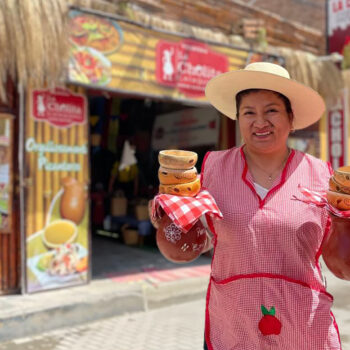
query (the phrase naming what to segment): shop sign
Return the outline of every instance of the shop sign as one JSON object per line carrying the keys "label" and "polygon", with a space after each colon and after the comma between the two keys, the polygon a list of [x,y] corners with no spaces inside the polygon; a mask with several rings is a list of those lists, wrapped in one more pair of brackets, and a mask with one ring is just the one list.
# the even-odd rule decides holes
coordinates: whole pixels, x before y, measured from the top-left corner
{"label": "shop sign", "polygon": [[208,45],[192,40],[183,40],[179,42],[171,42],[160,40],[156,47],[156,79],[160,84],[176,88],[188,96],[203,96],[205,87],[208,81],[217,75],[228,71],[229,65],[228,58],[223,54],[212,51]]}
{"label": "shop sign", "polygon": [[244,68],[247,62],[268,59],[274,61],[279,60],[280,56],[272,55],[261,55],[249,49],[241,49],[212,43],[208,44],[199,40],[187,39],[175,34],[161,32],[148,27],[121,20],[74,9],[69,12],[69,21],[71,50],[68,66],[68,80],[73,83],[89,87],[111,90],[154,98],[165,98],[180,101],[207,103],[204,93],[204,88],[208,80],[220,73]]}
{"label": "shop sign", "polygon": [[154,125],[152,137],[152,145],[153,149],[158,150],[165,149],[170,147],[175,148],[188,148],[197,146],[212,145],[216,145],[218,141],[219,131],[219,118],[217,112],[211,108],[193,108],[165,114],[159,115],[156,118]]}
{"label": "shop sign", "polygon": [[69,90],[61,89],[55,89],[54,91],[46,90],[33,90],[33,104],[32,117],[39,121],[45,121],[55,126],[62,127],[66,127],[71,125],[85,123],[86,105],[85,97],[82,95],[70,93]]}
{"label": "shop sign", "polygon": [[87,104],[84,96],[71,94],[66,91],[53,92],[48,90],[28,91],[28,112],[25,118],[25,138],[24,143],[25,194],[26,274],[26,292],[35,292],[50,289],[60,288],[85,283],[88,279],[88,246],[89,209],[87,200],[88,186],[88,141]]}
{"label": "shop sign", "polygon": [[328,22],[327,20],[328,26],[327,30],[328,38],[328,49],[329,53],[337,52],[342,54],[344,57],[344,68],[350,68],[350,0],[329,0],[327,10]]}
{"label": "shop sign", "polygon": [[341,166],[345,165],[346,159],[346,109],[345,100],[342,96],[338,101],[333,107],[329,109],[328,114],[328,138],[329,160],[334,170],[335,169]]}

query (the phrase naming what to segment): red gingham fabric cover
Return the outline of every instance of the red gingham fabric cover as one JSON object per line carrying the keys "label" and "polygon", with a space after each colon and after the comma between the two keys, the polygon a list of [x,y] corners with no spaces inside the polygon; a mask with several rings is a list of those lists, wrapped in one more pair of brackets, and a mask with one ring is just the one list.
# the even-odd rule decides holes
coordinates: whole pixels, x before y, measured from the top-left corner
{"label": "red gingham fabric cover", "polygon": [[214,199],[207,190],[202,190],[194,197],[183,197],[174,195],[162,194],[158,194],[154,199],[152,203],[152,217],[155,219],[158,215],[160,206],[170,218],[184,233],[188,232],[201,216],[205,214],[212,215],[213,217],[222,218],[222,214]]}
{"label": "red gingham fabric cover", "polygon": [[318,207],[324,207],[328,210],[333,214],[340,217],[346,218],[350,218],[350,210],[345,211],[337,209],[337,208],[328,203],[326,196],[326,192],[319,192],[313,191],[307,188],[303,187],[299,185],[299,191],[303,194],[304,198],[298,198],[296,195],[294,198],[308,204],[317,206]]}
{"label": "red gingham fabric cover", "polygon": [[[331,308],[333,298],[327,291],[319,263],[323,242],[329,230],[330,220],[327,210],[294,200],[293,196],[300,194],[297,184],[316,192],[326,191],[331,173],[326,163],[309,155],[296,151],[292,151],[280,176],[274,181],[270,190],[264,199],[260,198],[255,189],[242,148],[234,148],[228,150],[209,153],[202,169],[202,186],[210,192],[223,214],[223,219],[207,223],[214,234],[214,248],[211,273],[206,302],[205,337],[209,350],[337,350],[341,349],[339,333]],[[263,319],[262,304],[268,311],[275,307],[275,316],[282,326],[280,334],[263,335],[259,328],[259,322]]]}

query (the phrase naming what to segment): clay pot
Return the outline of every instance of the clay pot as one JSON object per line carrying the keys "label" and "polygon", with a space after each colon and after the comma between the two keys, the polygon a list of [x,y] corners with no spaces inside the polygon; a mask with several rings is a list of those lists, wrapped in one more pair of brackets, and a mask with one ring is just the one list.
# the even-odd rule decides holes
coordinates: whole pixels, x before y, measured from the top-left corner
{"label": "clay pot", "polygon": [[183,169],[185,170],[179,169],[171,169],[160,166],[159,168],[158,175],[159,180],[162,185],[173,185],[186,183],[191,182],[196,180],[198,174],[197,171],[196,167],[192,167],[191,169]]}
{"label": "clay pot", "polygon": [[350,188],[345,186],[340,185],[337,181],[336,181],[334,176],[331,176],[329,180],[329,190],[335,192],[343,193],[348,194],[350,194]]}
{"label": "clay pot", "polygon": [[328,203],[337,208],[341,210],[350,210],[350,195],[338,192],[328,191],[327,192],[327,197]]}
{"label": "clay pot", "polygon": [[341,186],[350,187],[350,166],[344,166],[334,170],[334,177],[337,183],[339,183]]}
{"label": "clay pot", "polygon": [[199,257],[206,245],[207,239],[206,231],[199,219],[194,226],[186,233],[182,232],[171,220],[167,215],[164,215],[159,224],[156,235],[156,241],[159,249],[163,256],[170,261],[177,263],[185,263],[190,262]]}
{"label": "clay pot", "polygon": [[187,183],[180,184],[174,185],[166,185],[160,184],[159,187],[159,193],[170,194],[172,195],[183,196],[195,197],[199,192],[201,188],[200,178],[198,177],[195,181]]}
{"label": "clay pot", "polygon": [[325,262],[330,271],[336,276],[341,279],[350,280],[350,219],[338,217],[331,214],[332,223],[329,234],[327,240],[323,246],[322,255]]}
{"label": "clay pot", "polygon": [[161,166],[166,168],[173,169],[190,169],[195,166],[198,159],[197,153],[189,151],[181,150],[163,150],[159,152],[158,159]]}

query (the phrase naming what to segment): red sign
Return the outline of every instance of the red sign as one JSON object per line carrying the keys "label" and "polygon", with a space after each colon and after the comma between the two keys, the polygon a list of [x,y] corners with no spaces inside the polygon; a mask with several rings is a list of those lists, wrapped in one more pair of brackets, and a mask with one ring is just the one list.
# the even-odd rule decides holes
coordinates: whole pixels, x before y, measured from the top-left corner
{"label": "red sign", "polygon": [[329,53],[338,52],[344,55],[349,55],[350,45],[350,0],[329,0],[328,3],[327,13],[328,17],[328,26],[327,30],[328,34],[328,49]]}
{"label": "red sign", "polygon": [[156,79],[160,84],[175,88],[182,92],[187,96],[204,96],[204,90],[206,85],[209,80],[217,75],[228,71],[229,63],[228,58],[224,55],[213,51],[205,43],[201,43],[193,40],[185,40],[178,42],[169,42],[160,40],[157,45],[156,50]]}
{"label": "red sign", "polygon": [[334,170],[335,169],[344,165],[345,165],[346,159],[346,131],[345,116],[346,106],[344,106],[344,98],[340,98],[338,103],[334,108],[329,109],[328,114],[328,124],[329,156],[329,160]]}
{"label": "red sign", "polygon": [[85,122],[87,110],[85,95],[75,94],[71,93],[69,90],[61,89],[56,89],[52,91],[48,90],[34,90],[33,95],[32,114],[35,120],[46,121],[53,125],[60,127],[67,127],[76,124],[81,124]]}

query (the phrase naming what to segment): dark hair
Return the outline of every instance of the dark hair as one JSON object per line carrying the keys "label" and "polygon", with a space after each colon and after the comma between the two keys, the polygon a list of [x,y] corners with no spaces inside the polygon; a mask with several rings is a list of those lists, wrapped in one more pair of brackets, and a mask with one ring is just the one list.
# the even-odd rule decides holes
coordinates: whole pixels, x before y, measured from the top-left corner
{"label": "dark hair", "polygon": [[267,90],[265,91],[270,91],[277,95],[283,102],[285,106],[286,111],[291,122],[292,120],[293,122],[293,117],[294,117],[292,109],[290,100],[284,95],[278,92],[270,90],[262,89],[248,89],[240,91],[235,97],[236,101],[236,114],[237,120],[239,117],[239,110],[241,102],[243,97],[251,93],[255,93],[257,92]]}

